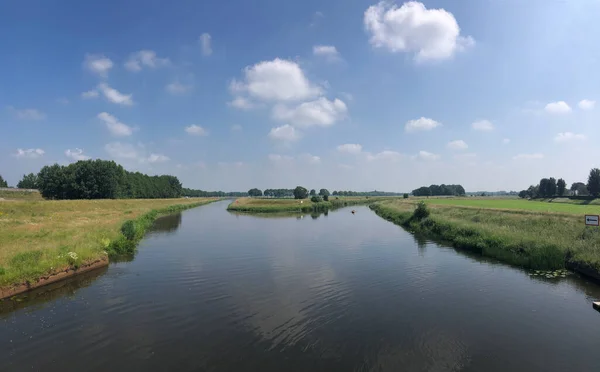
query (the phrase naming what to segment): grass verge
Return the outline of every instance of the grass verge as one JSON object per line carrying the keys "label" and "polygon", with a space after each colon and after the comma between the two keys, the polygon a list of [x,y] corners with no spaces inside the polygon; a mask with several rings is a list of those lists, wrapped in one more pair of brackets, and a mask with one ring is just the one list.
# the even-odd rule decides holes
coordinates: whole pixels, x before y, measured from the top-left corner
{"label": "grass verge", "polygon": [[305,212],[320,211],[352,205],[367,204],[388,199],[390,197],[342,197],[336,198],[331,195],[328,201],[314,203],[309,199],[300,200],[287,198],[278,199],[264,198],[241,198],[237,199],[230,204],[227,209],[231,211],[247,212],[252,213],[265,213],[288,212]]}
{"label": "grass verge", "polygon": [[553,269],[570,268],[600,280],[600,229],[585,227],[582,215],[564,214],[545,212],[518,211],[428,204],[429,213],[428,217],[418,218],[414,216],[415,204],[411,202],[394,201],[373,204],[369,206],[381,217],[394,223],[405,227],[412,231],[449,243],[457,248],[469,250],[510,264],[532,269],[546,270]]}
{"label": "grass verge", "polygon": [[89,264],[113,254],[132,253],[146,230],[158,216],[209,203],[219,198],[191,198],[187,199],[101,200],[26,201],[0,201],[0,280],[0,288],[36,281],[40,278]]}

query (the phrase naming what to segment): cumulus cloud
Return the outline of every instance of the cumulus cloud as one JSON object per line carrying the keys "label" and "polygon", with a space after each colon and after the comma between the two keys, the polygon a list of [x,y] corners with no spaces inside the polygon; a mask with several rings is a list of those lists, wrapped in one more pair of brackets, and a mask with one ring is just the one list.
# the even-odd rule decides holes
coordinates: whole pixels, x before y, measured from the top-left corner
{"label": "cumulus cloud", "polygon": [[439,155],[426,151],[421,150],[417,155],[413,156],[414,159],[418,159],[428,161],[432,161],[437,160],[441,157]]}
{"label": "cumulus cloud", "polygon": [[170,160],[170,158],[162,154],[156,154],[152,153],[147,159],[148,162],[151,163],[162,163],[166,162]]}
{"label": "cumulus cloud", "polygon": [[306,127],[313,126],[329,126],[344,118],[347,112],[347,108],[344,102],[338,99],[331,101],[324,97],[321,97],[316,100],[302,103],[294,108],[289,108],[284,105],[276,105],[273,109],[272,115],[275,120],[288,122],[296,126]]}
{"label": "cumulus cloud", "polygon": [[190,125],[185,128],[185,130],[188,134],[193,135],[200,136],[204,136],[208,135],[208,132],[202,127],[198,125]]}
{"label": "cumulus cloud", "polygon": [[29,121],[36,121],[43,120],[47,117],[44,113],[36,109],[29,108],[25,109],[17,109],[9,105],[8,109],[13,112],[16,118],[20,120]]}
{"label": "cumulus cloud", "polygon": [[533,153],[529,154],[523,153],[525,154],[519,154],[513,157],[514,160],[536,160],[543,159],[544,157],[544,155],[540,153]]}
{"label": "cumulus cloud", "polygon": [[572,110],[570,106],[564,101],[559,101],[557,102],[552,102],[547,104],[544,109],[547,113],[554,114],[566,114],[571,112]]}
{"label": "cumulus cloud", "polygon": [[360,154],[362,151],[362,145],[358,144],[345,144],[337,146],[337,151],[341,153],[354,154]]}
{"label": "cumulus cloud", "polygon": [[136,147],[128,143],[114,142],[105,145],[105,150],[109,155],[111,157],[115,159],[126,160],[139,160],[141,155]]}
{"label": "cumulus cloud", "polygon": [[480,120],[472,123],[472,127],[474,130],[481,131],[492,131],[494,128],[493,124],[488,120]]}
{"label": "cumulus cloud", "polygon": [[411,133],[409,132],[422,131],[429,131],[437,127],[442,125],[442,124],[430,118],[422,117],[418,119],[408,121],[405,125],[405,131]]}
{"label": "cumulus cloud", "polygon": [[295,128],[288,124],[278,127],[272,128],[267,136],[273,140],[286,141],[290,142],[299,140],[301,138],[301,134]]}
{"label": "cumulus cloud", "polygon": [[307,153],[306,154],[302,154],[298,156],[298,159],[303,162],[310,164],[319,164],[321,161],[320,157],[318,156]]}
{"label": "cumulus cloud", "polygon": [[212,38],[210,34],[206,33],[204,33],[200,36],[199,41],[201,46],[202,52],[203,55],[208,56],[212,54],[212,50],[211,41]]}
{"label": "cumulus cloud", "polygon": [[191,86],[193,85],[186,85],[181,83],[177,81],[174,82],[169,84],[165,87],[165,90],[169,93],[173,95],[182,95],[187,93],[191,91],[193,87]]}
{"label": "cumulus cloud", "polygon": [[399,152],[389,150],[385,150],[378,153],[374,154],[367,153],[367,160],[371,161],[380,160],[396,161],[402,159],[402,154],[398,153]]}
{"label": "cumulus cloud", "polygon": [[322,57],[326,59],[327,61],[332,62],[338,61],[341,60],[340,55],[335,46],[320,45],[316,45],[314,46],[313,47],[313,54],[316,56]]}
{"label": "cumulus cloud", "polygon": [[596,101],[592,100],[584,99],[578,103],[578,107],[583,110],[590,110],[594,108],[595,106]]}
{"label": "cumulus cloud", "polygon": [[244,77],[243,81],[233,80],[230,85],[231,92],[237,95],[241,93],[246,93],[256,99],[264,101],[296,101],[308,99],[318,96],[322,93],[322,89],[309,81],[298,64],[292,61],[277,58],[271,61],[263,61],[251,66],[247,66],[244,70]]}
{"label": "cumulus cloud", "polygon": [[102,77],[106,77],[109,71],[113,66],[113,62],[108,58],[103,55],[99,54],[86,54],[84,62],[84,68],[93,73]]}
{"label": "cumulus cloud", "polygon": [[248,110],[253,108],[257,106],[256,105],[246,98],[239,96],[241,97],[235,97],[232,101],[228,102],[228,105],[235,108],[243,110]]}
{"label": "cumulus cloud", "polygon": [[132,94],[128,94],[130,95],[120,93],[119,91],[115,89],[110,87],[107,83],[102,83],[98,85],[98,89],[104,96],[107,100],[118,105],[129,106],[133,105]]}
{"label": "cumulus cloud", "polygon": [[468,146],[465,141],[461,140],[456,140],[452,141],[447,144],[447,148],[453,150],[464,150],[468,148]]}
{"label": "cumulus cloud", "polygon": [[91,159],[89,158],[91,157],[84,155],[84,150],[79,148],[76,148],[72,150],[68,149],[64,152],[67,157],[72,159],[76,161],[85,160]]}
{"label": "cumulus cloud", "polygon": [[137,72],[141,71],[145,67],[153,69],[161,67],[167,66],[171,63],[168,58],[161,58],[157,57],[156,52],[149,50],[141,50],[131,54],[127,60],[124,65],[126,69],[133,72]]}
{"label": "cumulus cloud", "polygon": [[555,136],[554,141],[558,143],[561,143],[575,141],[581,141],[586,140],[586,136],[582,134],[577,134],[570,132],[565,132],[563,133],[559,133]]}
{"label": "cumulus cloud", "polygon": [[450,58],[457,52],[474,45],[476,41],[470,36],[464,37],[460,35],[460,28],[453,14],[443,9],[427,9],[422,3],[414,1],[405,2],[401,7],[385,1],[369,7],[364,14],[364,25],[370,36],[370,44],[377,48],[384,48],[394,53],[399,52],[415,53],[414,59],[418,62],[430,60],[441,60]]}
{"label": "cumulus cloud", "polygon": [[129,136],[133,134],[133,128],[119,121],[117,118],[106,112],[103,112],[97,115],[97,117],[104,122],[107,128],[112,135],[119,137],[125,136]]}
{"label": "cumulus cloud", "polygon": [[92,90],[81,93],[81,97],[84,99],[89,99],[96,98],[99,96],[99,92],[95,89],[92,89]]}
{"label": "cumulus cloud", "polygon": [[16,153],[12,155],[18,158],[24,158],[33,159],[38,158],[44,155],[45,151],[39,148],[24,149],[18,148]]}

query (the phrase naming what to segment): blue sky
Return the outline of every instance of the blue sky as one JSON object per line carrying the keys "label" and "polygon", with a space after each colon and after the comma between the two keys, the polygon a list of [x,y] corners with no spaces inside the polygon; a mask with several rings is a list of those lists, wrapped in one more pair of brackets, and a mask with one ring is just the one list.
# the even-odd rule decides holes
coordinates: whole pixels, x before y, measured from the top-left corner
{"label": "blue sky", "polygon": [[176,174],[187,188],[230,190],[305,186],[311,188],[405,191],[433,183],[462,183],[467,190],[523,189],[543,177],[563,177],[567,182],[584,181],[590,168],[600,166],[597,123],[600,49],[594,39],[600,30],[594,16],[600,13],[599,0],[564,1],[560,0],[487,0],[396,2],[353,0],[309,1],[106,1],[102,2],[7,0],[0,4],[0,174],[14,185],[24,173],[37,172],[43,165],[92,158],[112,159],[129,169],[152,174]]}

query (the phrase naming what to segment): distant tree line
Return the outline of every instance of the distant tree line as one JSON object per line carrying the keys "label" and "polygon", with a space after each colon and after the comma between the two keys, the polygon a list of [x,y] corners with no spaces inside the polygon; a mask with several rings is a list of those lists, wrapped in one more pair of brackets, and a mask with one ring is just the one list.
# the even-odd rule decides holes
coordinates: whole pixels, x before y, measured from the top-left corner
{"label": "distant tree line", "polygon": [[403,193],[389,192],[379,191],[375,190],[375,191],[364,192],[348,191],[333,191],[331,195],[336,196],[398,196],[403,195]]}
{"label": "distant tree line", "polygon": [[565,196],[568,194],[580,196],[587,196],[591,195],[597,198],[600,194],[600,169],[594,168],[590,170],[587,183],[577,182],[572,183],[570,189],[567,190],[567,184],[565,180],[561,178],[557,180],[553,177],[547,178],[542,178],[537,185],[531,185],[528,189],[520,191],[518,195],[522,198],[549,198],[557,196]]}
{"label": "distant tree line", "polygon": [[1,175],[0,176],[0,187],[7,188],[8,186],[7,182],[5,181]]}
{"label": "distant tree line", "polygon": [[[329,189],[321,188],[318,193],[315,189],[307,190],[307,194],[305,198],[309,196],[339,196],[399,196],[403,194],[401,193],[376,191],[363,192],[349,191],[337,191],[329,192]],[[298,187],[294,189],[265,189],[264,192],[256,188],[250,189],[248,192],[248,196],[256,197],[265,196],[263,197],[284,198],[295,198],[298,194]]]}
{"label": "distant tree line", "polygon": [[432,185],[428,187],[426,186],[421,187],[412,191],[413,196],[465,196],[465,189],[460,185],[448,185],[442,184],[440,185]]}
{"label": "distant tree line", "polygon": [[182,188],[182,196],[193,197],[244,197],[249,195],[245,192],[232,192],[214,191],[194,190],[196,189]]}
{"label": "distant tree line", "polygon": [[25,176],[20,185],[26,184],[31,181],[35,184],[44,198],[53,199],[105,199],[128,198],[171,198],[182,197],[182,186],[177,177],[168,175],[150,176],[137,172],[130,172],[114,162],[97,159],[81,161],[64,166],[56,164],[49,166],[44,166],[37,175],[37,177]]}

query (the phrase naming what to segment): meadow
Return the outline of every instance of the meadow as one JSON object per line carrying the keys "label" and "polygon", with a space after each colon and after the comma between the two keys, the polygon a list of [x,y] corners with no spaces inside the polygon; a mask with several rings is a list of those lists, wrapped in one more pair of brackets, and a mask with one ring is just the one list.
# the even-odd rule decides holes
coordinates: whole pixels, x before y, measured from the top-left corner
{"label": "meadow", "polygon": [[600,206],[510,199],[442,198],[424,199],[430,214],[425,218],[415,218],[414,211],[419,199],[388,201],[374,204],[370,207],[383,218],[414,231],[424,233],[432,238],[441,240],[458,248],[467,249],[515,265],[531,269],[561,269],[566,267],[580,271],[593,271],[600,279],[600,228],[585,226],[583,213],[600,213]]}
{"label": "meadow", "polygon": [[142,199],[92,200],[63,200],[59,201],[45,200],[19,200],[19,195],[14,199],[0,201],[0,288],[35,280],[43,276],[62,271],[70,267],[78,267],[102,258],[106,258],[110,253],[120,253],[131,252],[134,245],[154,219],[159,215],[197,206],[218,200],[217,198]]}

